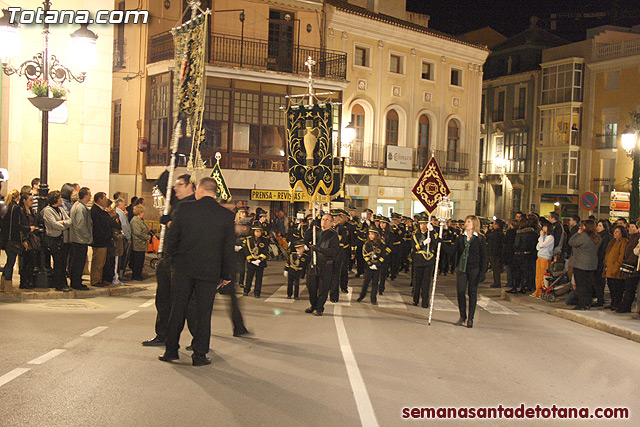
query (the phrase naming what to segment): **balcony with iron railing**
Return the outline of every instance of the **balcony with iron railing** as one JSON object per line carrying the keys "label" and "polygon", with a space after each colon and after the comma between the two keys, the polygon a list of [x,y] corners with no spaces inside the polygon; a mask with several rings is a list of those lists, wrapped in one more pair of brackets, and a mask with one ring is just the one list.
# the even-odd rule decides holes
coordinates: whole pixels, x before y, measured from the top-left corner
{"label": "balcony with iron railing", "polygon": [[[274,44],[264,40],[218,34],[212,34],[210,40],[210,50],[209,63],[213,65],[242,68],[262,71],[266,70],[294,74],[306,75],[309,70],[304,64],[310,56],[317,64],[313,68],[315,76],[329,79],[344,80],[346,76],[347,55],[342,52],[318,48],[295,45]],[[151,37],[149,44],[149,63],[152,63],[173,58],[174,54],[173,40],[170,33],[164,33]]]}
{"label": "balcony with iron railing", "polygon": [[593,140],[595,149],[617,149],[617,135],[596,135]]}

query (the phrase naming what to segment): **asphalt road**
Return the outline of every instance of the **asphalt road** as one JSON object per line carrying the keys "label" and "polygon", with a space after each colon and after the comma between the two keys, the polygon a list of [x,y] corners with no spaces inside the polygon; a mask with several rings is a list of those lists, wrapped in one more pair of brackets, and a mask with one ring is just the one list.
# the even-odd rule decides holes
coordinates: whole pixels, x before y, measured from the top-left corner
{"label": "asphalt road", "polygon": [[[190,353],[181,349],[179,363],[164,363],[157,360],[163,349],[142,347],[140,341],[153,337],[155,306],[145,298],[98,298],[90,300],[62,300],[0,305],[0,426],[335,426],[427,424],[431,420],[403,420],[403,408],[426,407],[530,406],[629,407],[631,418],[624,420],[531,420],[528,425],[637,425],[640,411],[640,348],[636,343],[507,302],[488,298],[492,291],[483,286],[474,329],[456,327],[457,311],[452,276],[440,280],[432,324],[427,326],[428,310],[411,305],[407,276],[401,276],[379,300],[379,307],[355,301],[362,280],[351,280],[357,294],[342,295],[340,304],[328,304],[323,318],[304,314],[306,290],[299,301],[287,300],[279,263],[270,263],[261,298],[241,297],[243,312],[252,335],[245,338],[232,338],[226,296],[216,298],[212,327],[212,366],[191,367]],[[472,425],[514,425],[518,420],[475,420]],[[185,328],[180,345],[189,346],[191,336]],[[463,420],[437,421],[444,425],[461,425]]]}

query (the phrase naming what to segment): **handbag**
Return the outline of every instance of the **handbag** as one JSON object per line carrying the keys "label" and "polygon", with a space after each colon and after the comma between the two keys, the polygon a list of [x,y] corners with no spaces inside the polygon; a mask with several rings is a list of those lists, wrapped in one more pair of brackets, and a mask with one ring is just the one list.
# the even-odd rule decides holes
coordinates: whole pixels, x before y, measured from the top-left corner
{"label": "handbag", "polygon": [[44,237],[44,242],[45,246],[51,250],[53,252],[57,252],[62,250],[63,249],[64,239],[62,235],[57,237],[53,237],[46,235]]}
{"label": "handbag", "polygon": [[623,262],[620,267],[620,271],[627,274],[633,274],[637,272],[637,269],[635,264],[631,263]]}

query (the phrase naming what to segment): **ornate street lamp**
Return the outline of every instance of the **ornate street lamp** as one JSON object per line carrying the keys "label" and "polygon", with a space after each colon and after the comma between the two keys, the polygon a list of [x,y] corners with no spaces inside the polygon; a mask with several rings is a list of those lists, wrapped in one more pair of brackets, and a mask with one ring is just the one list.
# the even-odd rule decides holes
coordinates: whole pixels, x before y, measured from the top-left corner
{"label": "ornate street lamp", "polygon": [[[71,35],[73,52],[78,58],[82,66],[79,74],[75,74],[68,68],[60,63],[57,57],[49,52],[49,24],[45,22],[43,26],[43,50],[30,59],[15,67],[10,64],[11,60],[19,50],[20,41],[18,24],[9,22],[10,13],[5,9],[0,20],[0,58],[2,62],[2,71],[8,76],[14,75],[25,76],[29,82],[40,78],[46,88],[46,95],[29,98],[30,102],[42,112],[42,141],[41,148],[40,185],[38,207],[42,210],[46,205],[45,199],[48,193],[48,113],[63,103],[63,98],[50,98],[49,81],[55,82],[60,85],[68,81],[84,82],[86,75],[86,69],[92,65],[92,61],[95,57],[95,46],[98,36],[84,25]],[[51,6],[51,0],[43,1],[45,17]]]}
{"label": "ornate street lamp", "polygon": [[638,147],[638,132],[634,125],[629,125],[621,137],[621,143],[623,148],[627,153],[627,155],[633,159],[633,164],[631,184],[630,203],[630,220],[636,220],[640,215],[640,147]]}

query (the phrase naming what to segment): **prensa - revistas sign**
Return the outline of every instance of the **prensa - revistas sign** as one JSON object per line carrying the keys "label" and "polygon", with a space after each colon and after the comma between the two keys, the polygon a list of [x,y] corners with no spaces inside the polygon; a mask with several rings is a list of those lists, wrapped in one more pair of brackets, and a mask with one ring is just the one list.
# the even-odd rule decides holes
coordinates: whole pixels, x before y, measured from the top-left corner
{"label": "prensa - revistas sign", "polygon": [[413,166],[413,149],[409,147],[400,147],[387,145],[386,162],[386,167],[389,169],[412,170]]}

